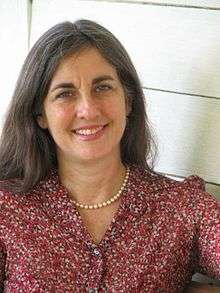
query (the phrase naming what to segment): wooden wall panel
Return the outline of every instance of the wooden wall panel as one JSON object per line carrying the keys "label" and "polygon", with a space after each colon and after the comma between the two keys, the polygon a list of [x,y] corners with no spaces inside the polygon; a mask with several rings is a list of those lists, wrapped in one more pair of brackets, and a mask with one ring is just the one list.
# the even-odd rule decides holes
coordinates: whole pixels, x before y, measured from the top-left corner
{"label": "wooden wall panel", "polygon": [[197,7],[207,9],[216,9],[220,8],[220,4],[219,0],[121,0],[123,1],[117,0],[113,0],[113,2],[116,1],[121,2],[140,3],[152,4],[159,5],[168,5],[166,6],[173,5],[180,6]]}
{"label": "wooden wall panel", "polygon": [[172,7],[128,3],[92,1],[52,0],[45,1],[41,0],[35,0],[33,5],[32,36],[32,44],[40,34],[56,23],[66,20],[73,21],[80,18],[88,18],[99,22],[111,30],[122,42],[128,50],[141,76],[144,86],[150,88],[168,90],[177,92],[220,97],[220,59],[219,57],[220,45],[219,41],[220,35],[219,25],[220,21],[220,12],[213,10]]}
{"label": "wooden wall panel", "polygon": [[0,49],[0,78],[1,82],[0,93],[1,102],[0,113],[0,129],[1,129],[4,116],[7,107],[11,97],[20,69],[28,51],[28,0],[5,0],[0,2],[0,42],[1,46]]}
{"label": "wooden wall panel", "polygon": [[214,196],[216,198],[217,198],[218,201],[220,201],[220,185],[208,184],[206,184],[206,188],[207,192],[208,192]]}
{"label": "wooden wall panel", "polygon": [[161,172],[181,176],[188,176],[194,173],[203,177],[206,181],[220,183],[220,149],[219,145],[220,123],[220,100],[212,99],[206,99],[199,97],[154,91],[145,91],[146,98],[146,102],[151,122],[154,129],[159,147],[159,156],[157,165],[157,169]]}

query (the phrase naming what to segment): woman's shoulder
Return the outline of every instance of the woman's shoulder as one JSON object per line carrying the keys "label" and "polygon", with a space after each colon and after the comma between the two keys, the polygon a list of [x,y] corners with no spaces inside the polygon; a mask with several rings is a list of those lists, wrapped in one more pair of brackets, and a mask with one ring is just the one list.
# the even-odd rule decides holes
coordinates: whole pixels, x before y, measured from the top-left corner
{"label": "woman's shoulder", "polygon": [[146,184],[156,188],[157,190],[162,189],[178,188],[187,189],[198,189],[205,190],[205,181],[200,177],[196,175],[191,175],[181,180],[177,180],[171,177],[165,176],[164,174],[151,170],[150,171],[141,167],[133,166],[132,165],[131,170],[133,173],[133,177],[134,181],[141,181]]}
{"label": "woman's shoulder", "polygon": [[11,191],[11,186],[13,185],[13,181],[15,180],[6,179],[4,180],[0,180],[0,205],[5,199],[6,201],[10,199],[10,198],[17,197],[20,195],[16,192]]}
{"label": "woman's shoulder", "polygon": [[199,176],[195,175],[191,175],[181,180],[176,180],[173,178],[171,178],[157,172],[145,170],[145,169],[137,167],[133,167],[133,184],[138,188],[140,188],[147,193],[151,193],[153,197],[157,199],[157,200],[167,198],[165,199],[172,201],[174,205],[174,203],[187,202],[191,204],[196,204],[207,202],[216,202],[215,198],[205,191],[205,181]]}
{"label": "woman's shoulder", "polygon": [[40,181],[34,186],[27,191],[23,192],[11,191],[16,188],[12,188],[13,186],[13,182],[16,182],[16,186],[19,184],[17,184],[20,179],[14,179],[0,180],[0,209],[4,206],[11,206],[15,207],[17,205],[26,205],[29,203],[33,202],[35,197],[42,193],[45,189],[49,191],[52,187],[53,183],[53,179],[55,176],[55,171],[51,170],[45,178]]}
{"label": "woman's shoulder", "polygon": [[172,178],[169,178],[161,174],[138,168],[134,168],[133,171],[133,189],[136,194],[141,194],[142,201],[143,205],[148,205],[159,214],[166,212],[171,215],[179,216],[185,218],[193,223],[197,223],[201,221],[218,222],[219,224],[220,214],[220,203],[214,197],[214,196],[205,191],[205,181],[197,175],[191,175],[181,181],[177,181]]}
{"label": "woman's shoulder", "polygon": [[27,193],[21,193],[14,191],[11,190],[11,180],[4,180],[0,181],[0,208],[1,212],[0,214],[4,214],[5,212],[5,210],[16,210],[18,207],[24,205],[27,200],[29,194]]}
{"label": "woman's shoulder", "polygon": [[22,192],[10,191],[13,190],[20,189],[20,186],[22,186],[22,179],[17,178],[13,179],[10,179],[0,180],[0,196],[16,196],[14,197],[21,196],[26,196],[34,194],[37,190],[44,189],[49,187],[55,184],[55,183],[58,184],[58,176],[57,169],[53,168],[51,168],[44,178],[41,179],[33,186],[27,191],[26,192]]}

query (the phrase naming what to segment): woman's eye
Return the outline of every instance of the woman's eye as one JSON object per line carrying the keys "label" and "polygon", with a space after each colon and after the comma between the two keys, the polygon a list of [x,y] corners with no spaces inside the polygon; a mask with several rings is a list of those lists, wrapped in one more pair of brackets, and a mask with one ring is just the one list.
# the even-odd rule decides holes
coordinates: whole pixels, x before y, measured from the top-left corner
{"label": "woman's eye", "polygon": [[99,91],[97,92],[102,91],[107,91],[112,89],[112,87],[108,85],[100,85],[96,87],[96,91]]}
{"label": "woman's eye", "polygon": [[70,97],[74,94],[73,93],[72,91],[66,91],[59,93],[56,97],[57,99],[61,98],[65,98]]}

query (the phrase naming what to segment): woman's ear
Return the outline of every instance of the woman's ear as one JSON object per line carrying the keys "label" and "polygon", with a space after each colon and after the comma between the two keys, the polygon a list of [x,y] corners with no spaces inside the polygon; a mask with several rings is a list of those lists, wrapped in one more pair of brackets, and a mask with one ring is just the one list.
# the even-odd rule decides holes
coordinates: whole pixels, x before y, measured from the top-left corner
{"label": "woman's ear", "polygon": [[46,117],[44,117],[44,114],[38,114],[37,117],[37,122],[39,126],[43,129],[47,129],[48,127],[46,119]]}

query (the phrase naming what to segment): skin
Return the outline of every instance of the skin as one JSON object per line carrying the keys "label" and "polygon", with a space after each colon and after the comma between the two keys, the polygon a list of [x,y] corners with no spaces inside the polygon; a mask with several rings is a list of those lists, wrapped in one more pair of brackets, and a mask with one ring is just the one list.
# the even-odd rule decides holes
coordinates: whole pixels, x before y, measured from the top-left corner
{"label": "skin", "polygon": [[[126,102],[126,98],[123,87],[117,75],[115,68],[106,61],[101,55],[97,49],[92,47],[84,50],[77,54],[70,55],[63,60],[58,67],[54,75],[47,95],[44,101],[42,114],[38,120],[40,127],[48,129],[56,144],[58,164],[58,171],[61,182],[68,190],[71,196],[77,201],[84,204],[93,204],[103,202],[117,193],[123,181],[125,173],[125,168],[121,162],[120,151],[120,141],[124,132],[126,124],[126,117],[129,113],[129,108]],[[94,214],[103,213],[108,210],[112,213],[116,210],[120,201],[119,201],[107,207],[101,209]],[[86,136],[79,133],[82,128],[97,130],[97,133]],[[92,215],[95,211],[89,210],[90,211],[81,210],[81,215],[89,213]],[[68,84],[64,86],[63,83]]]}

